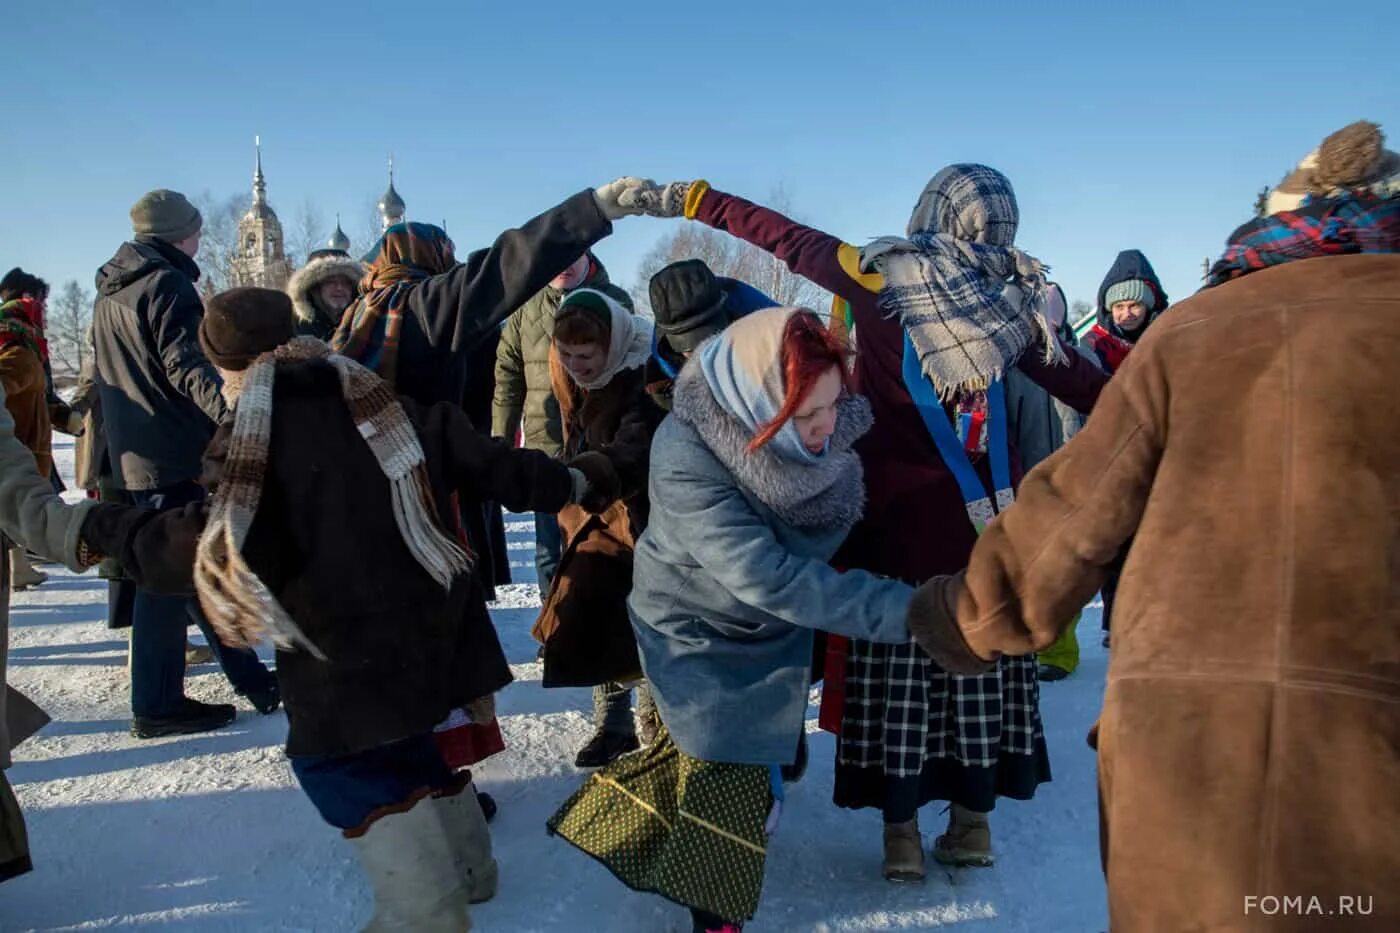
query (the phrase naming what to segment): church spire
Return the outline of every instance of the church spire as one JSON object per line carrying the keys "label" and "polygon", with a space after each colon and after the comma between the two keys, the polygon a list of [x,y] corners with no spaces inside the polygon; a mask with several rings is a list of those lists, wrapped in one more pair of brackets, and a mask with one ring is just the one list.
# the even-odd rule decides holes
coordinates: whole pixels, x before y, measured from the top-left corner
{"label": "church spire", "polygon": [[267,201],[266,184],[261,162],[260,137],[255,136],[255,163],[252,204],[238,223],[238,244],[236,254],[231,260],[230,283],[236,286],[254,286],[279,289],[284,286],[291,272],[291,264],[285,255],[282,228],[275,212]]}
{"label": "church spire", "polygon": [[336,219],[337,221],[336,228],[328,243],[330,249],[336,250],[344,252],[348,252],[351,246],[351,242],[341,227],[340,215],[338,213]]}
{"label": "church spire", "polygon": [[253,202],[255,206],[264,204],[266,200],[266,185],[261,163],[260,136],[255,136],[255,171],[253,179]]}
{"label": "church spire", "polygon": [[379,202],[378,207],[383,228],[387,228],[403,221],[406,211],[406,204],[396,190],[394,184],[394,162],[392,152],[388,159],[389,177],[389,186]]}

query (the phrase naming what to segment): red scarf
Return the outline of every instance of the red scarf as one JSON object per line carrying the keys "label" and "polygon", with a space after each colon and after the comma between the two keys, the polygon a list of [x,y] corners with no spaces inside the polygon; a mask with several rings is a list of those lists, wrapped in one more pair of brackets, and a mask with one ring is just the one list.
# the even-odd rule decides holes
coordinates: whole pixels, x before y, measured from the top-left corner
{"label": "red scarf", "polygon": [[19,342],[30,348],[46,363],[49,358],[48,345],[44,335],[43,309],[40,303],[29,297],[24,297],[0,304],[0,350]]}
{"label": "red scarf", "polygon": [[1110,374],[1115,373],[1126,359],[1133,347],[1131,343],[1111,333],[1100,324],[1095,324],[1086,335],[1086,341],[1089,347],[1101,360]]}

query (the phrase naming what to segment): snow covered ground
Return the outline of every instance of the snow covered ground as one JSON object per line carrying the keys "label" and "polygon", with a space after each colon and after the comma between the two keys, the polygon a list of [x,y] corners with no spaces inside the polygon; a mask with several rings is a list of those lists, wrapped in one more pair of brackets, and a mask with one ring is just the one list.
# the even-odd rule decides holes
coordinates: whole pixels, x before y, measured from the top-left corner
{"label": "snow covered ground", "polygon": [[[300,793],[282,754],[284,715],[261,717],[243,704],[232,728],[201,736],[138,743],[129,736],[124,633],[105,629],[105,583],[46,567],[54,579],[15,600],[10,629],[10,680],[49,711],[55,722],[18,749],[10,777],[27,817],[36,872],[0,886],[0,930],[76,930],[114,927],[207,930],[353,930],[367,921],[371,901],[349,850]],[[1098,644],[1099,611],[1090,608],[1080,626],[1085,660],[1073,678],[1041,688],[1055,780],[1029,802],[1001,801],[992,818],[998,865],[992,870],[932,870],[924,885],[893,886],[880,879],[881,831],[878,813],[841,811],[830,805],[833,737],[815,730],[815,703],[811,710],[812,767],[804,781],[791,789],[779,831],[771,843],[763,903],[749,930],[760,931],[873,931],[959,929],[1022,931],[1098,931],[1108,927],[1097,850],[1094,760],[1083,739],[1099,707],[1107,657]],[[508,750],[476,769],[478,781],[501,805],[493,830],[502,879],[496,900],[472,909],[477,928],[486,931],[689,931],[687,912],[658,898],[630,893],[596,863],[544,832],[545,818],[584,779],[571,760],[591,733],[586,690],[543,690],[529,630],[539,601],[534,585],[508,586],[492,611],[517,680],[498,700]],[[516,579],[533,580],[533,535],[529,520],[514,516],[508,527]],[[187,690],[200,699],[233,702],[231,690],[214,666],[192,669]],[[939,831],[945,817],[932,805],[920,815],[926,843]],[[60,468],[71,477],[72,445],[57,437]]]}

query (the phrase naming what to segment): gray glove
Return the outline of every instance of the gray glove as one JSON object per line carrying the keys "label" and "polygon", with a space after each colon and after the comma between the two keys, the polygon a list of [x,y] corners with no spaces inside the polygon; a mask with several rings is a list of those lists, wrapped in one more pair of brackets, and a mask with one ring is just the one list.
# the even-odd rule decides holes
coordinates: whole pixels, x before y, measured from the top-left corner
{"label": "gray glove", "polygon": [[630,176],[626,176],[595,189],[593,193],[600,210],[609,220],[616,220],[622,217],[650,213],[649,207],[659,202],[660,190],[654,181]]}
{"label": "gray glove", "polygon": [[686,200],[693,183],[688,181],[675,181],[660,187],[655,209],[646,211],[651,216],[666,218],[683,217]]}
{"label": "gray glove", "polygon": [[573,484],[573,489],[569,503],[577,505],[586,497],[589,491],[589,483],[585,474],[580,470],[573,467],[568,467]]}

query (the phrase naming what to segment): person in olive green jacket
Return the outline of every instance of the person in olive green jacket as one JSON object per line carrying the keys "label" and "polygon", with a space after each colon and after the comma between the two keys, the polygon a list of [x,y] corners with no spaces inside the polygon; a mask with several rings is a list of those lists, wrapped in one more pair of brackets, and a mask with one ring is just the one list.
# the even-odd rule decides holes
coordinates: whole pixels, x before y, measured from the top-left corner
{"label": "person in olive green jacket", "polygon": [[[631,298],[625,291],[611,284],[605,268],[590,251],[579,258],[507,319],[497,349],[491,434],[514,442],[523,425],[522,446],[559,457],[564,447],[559,407],[550,385],[549,353],[554,317],[565,294],[586,287],[606,293],[630,311],[634,310]],[[537,578],[541,592],[547,594],[562,553],[562,543],[556,515],[535,514]]]}

